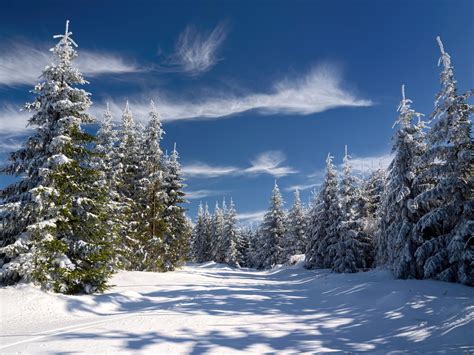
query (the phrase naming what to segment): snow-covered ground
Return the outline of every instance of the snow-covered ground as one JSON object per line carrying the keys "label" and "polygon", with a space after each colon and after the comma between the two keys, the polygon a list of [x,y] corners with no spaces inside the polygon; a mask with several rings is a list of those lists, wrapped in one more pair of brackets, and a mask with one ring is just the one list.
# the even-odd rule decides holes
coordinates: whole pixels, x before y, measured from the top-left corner
{"label": "snow-covered ground", "polygon": [[113,278],[114,287],[105,294],[88,296],[64,296],[45,293],[36,288],[25,285],[0,289],[1,313],[1,335],[0,352],[85,352],[206,353],[224,354],[236,352],[268,352],[289,353],[342,351],[347,352],[372,352],[385,353],[389,351],[460,353],[474,351],[474,288],[434,281],[394,280],[387,271],[379,270],[354,274],[333,274],[326,270],[308,271],[299,266],[283,267],[268,271],[240,270],[211,263],[201,265],[190,265],[177,272],[164,273],[122,272]]}

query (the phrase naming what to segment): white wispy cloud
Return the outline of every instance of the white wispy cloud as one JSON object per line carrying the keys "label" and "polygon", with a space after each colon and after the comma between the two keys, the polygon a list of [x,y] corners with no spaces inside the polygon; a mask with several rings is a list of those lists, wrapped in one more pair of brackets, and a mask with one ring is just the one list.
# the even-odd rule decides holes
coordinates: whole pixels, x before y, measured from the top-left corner
{"label": "white wispy cloud", "polygon": [[291,174],[296,173],[298,171],[288,166],[283,166],[281,165],[286,159],[284,154],[280,151],[268,151],[258,155],[256,158],[251,161],[251,167],[244,170],[244,173],[251,174],[268,174],[277,177],[285,176]]}
{"label": "white wispy cloud", "polygon": [[364,157],[353,157],[350,161],[351,166],[354,173],[363,174],[370,173],[380,168],[386,169],[389,165],[393,157],[393,156],[388,153],[383,154],[379,155]]}
{"label": "white wispy cloud", "polygon": [[261,222],[266,212],[265,210],[261,210],[259,211],[240,213],[237,214],[237,219],[241,222],[251,223],[252,222]]}
{"label": "white wispy cloud", "polygon": [[[343,82],[340,72],[335,68],[328,65],[321,65],[300,77],[281,80],[274,84],[269,93],[261,93],[249,92],[243,95],[235,95],[231,93],[212,92],[206,91],[202,94],[195,93],[195,98],[190,100],[183,98],[171,98],[163,92],[157,92],[151,95],[128,98],[136,116],[146,119],[148,115],[150,98],[152,98],[165,121],[211,119],[220,119],[253,110],[260,114],[284,114],[307,115],[321,112],[338,107],[357,107],[370,106],[374,103],[370,100],[358,98],[355,94],[343,88]],[[120,115],[126,98],[119,100],[110,100],[111,108],[118,119]]]}
{"label": "white wispy cloud", "polygon": [[186,193],[186,198],[191,200],[194,199],[198,199],[215,196],[224,195],[228,193],[228,191],[220,190],[211,190],[201,189],[203,190],[188,191],[184,192]]}
{"label": "white wispy cloud", "polygon": [[209,33],[199,32],[194,26],[188,25],[180,35],[175,46],[175,51],[168,61],[169,66],[167,69],[186,73],[195,76],[208,71],[217,63],[219,59],[217,55],[219,49],[226,37],[228,32],[228,28],[224,23],[220,23]]}
{"label": "white wispy cloud", "polygon": [[26,126],[29,118],[31,116],[29,112],[21,111],[19,107],[12,104],[4,104],[0,106],[0,133],[2,136],[15,135],[19,135],[23,134],[30,129]]}
{"label": "white wispy cloud", "polygon": [[282,177],[290,174],[297,173],[297,171],[291,167],[282,165],[286,159],[284,155],[281,151],[268,151],[259,154],[257,157],[252,160],[250,166],[245,168],[232,166],[212,166],[201,162],[197,162],[186,165],[183,166],[183,172],[186,177],[212,177],[227,176],[268,174],[277,177]]}
{"label": "white wispy cloud", "polygon": [[237,167],[225,166],[213,166],[200,162],[196,162],[191,164],[185,165],[183,166],[182,170],[185,175],[189,177],[216,177],[228,175],[233,175],[237,174],[239,170]]}
{"label": "white wispy cloud", "polygon": [[[51,63],[52,59],[47,46],[42,46],[31,43],[19,43],[2,45],[0,49],[0,85],[14,86],[17,85],[34,85],[38,80],[45,66]],[[103,74],[121,74],[141,71],[142,69],[135,64],[115,54],[103,52],[96,52],[85,50],[81,50],[75,64],[85,76],[92,77]]]}
{"label": "white wispy cloud", "polygon": [[15,137],[4,137],[0,136],[1,141],[0,142],[0,153],[9,153],[17,150],[22,147],[23,140],[18,139]]}
{"label": "white wispy cloud", "polygon": [[302,191],[310,189],[321,186],[321,183],[309,183],[307,184],[297,184],[289,186],[285,188],[285,191],[293,191],[297,190]]}

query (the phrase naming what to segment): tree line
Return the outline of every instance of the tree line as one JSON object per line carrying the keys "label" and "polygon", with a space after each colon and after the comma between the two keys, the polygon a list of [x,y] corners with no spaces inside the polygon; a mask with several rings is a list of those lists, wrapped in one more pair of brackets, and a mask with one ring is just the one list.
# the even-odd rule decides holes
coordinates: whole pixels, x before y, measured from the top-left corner
{"label": "tree line", "polygon": [[168,155],[160,149],[163,130],[160,117],[152,101],[146,126],[136,121],[127,101],[119,126],[115,125],[108,106],[95,136],[83,129],[95,121],[88,111],[92,104],[90,94],[79,87],[88,83],[73,65],[77,52],[67,25],[65,33],[52,50],[54,62],[46,67],[33,91],[35,99],[25,107],[33,113],[28,123],[34,130],[19,150],[11,153],[9,162],[0,172],[16,177],[16,181],[0,191],[0,283],[8,285],[30,280],[46,289],[69,294],[101,292],[107,288],[110,277],[116,270],[171,271],[189,259],[199,262],[214,261],[235,266],[265,269],[289,261],[293,255],[305,254],[306,268],[329,268],[337,272],[354,272],[378,266],[389,267],[399,278],[431,278],[474,285],[474,201],[474,158],[470,116],[474,109],[467,101],[474,91],[458,94],[450,57],[438,37],[441,54],[441,90],[436,96],[434,110],[427,120],[413,109],[403,87],[393,144],[393,160],[387,170],[379,169],[363,180],[352,173],[351,158],[346,149],[341,173],[335,168],[331,155],[327,156],[325,179],[308,207],[303,204],[297,190],[292,208],[287,213],[279,188],[275,182],[268,210],[259,226],[252,228],[239,225],[234,202],[217,204],[212,215],[207,205],[201,205],[194,225],[186,218],[184,184],[176,145]]}
{"label": "tree line", "polygon": [[474,286],[474,145],[471,134],[472,124],[470,117],[474,109],[467,101],[474,90],[459,94],[450,57],[438,36],[437,40],[441,54],[438,65],[443,66],[440,77],[441,89],[435,97],[434,110],[426,119],[411,107],[413,102],[405,96],[405,87],[402,85],[402,99],[398,108],[399,115],[394,124],[397,128],[392,144],[393,158],[387,170],[379,169],[365,178],[359,178],[352,173],[351,160],[346,148],[342,172],[337,171],[330,154],[326,160],[326,170],[324,182],[309,206],[303,206],[296,190],[293,207],[286,213],[280,191],[276,183],[270,201],[270,206],[261,224],[255,229],[238,229],[231,223],[232,231],[214,227],[221,224],[221,212],[218,208],[211,216],[206,208],[200,208],[193,232],[192,258],[200,262],[212,260],[237,265],[265,269],[288,261],[292,255],[305,253],[305,266],[310,269],[329,268],[336,272],[355,272],[375,267],[388,267],[397,278],[436,279]]}

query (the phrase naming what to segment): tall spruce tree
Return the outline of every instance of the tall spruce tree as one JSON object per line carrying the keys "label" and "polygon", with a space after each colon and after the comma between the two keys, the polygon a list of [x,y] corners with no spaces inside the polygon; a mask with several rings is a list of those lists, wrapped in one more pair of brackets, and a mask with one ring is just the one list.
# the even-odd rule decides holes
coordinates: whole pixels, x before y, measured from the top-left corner
{"label": "tall spruce tree", "polygon": [[122,114],[122,124],[117,134],[118,138],[116,164],[115,183],[117,194],[117,198],[119,222],[118,230],[120,239],[120,246],[119,250],[121,265],[124,268],[130,270],[141,270],[142,266],[141,262],[143,255],[140,251],[139,230],[139,223],[144,217],[140,202],[142,198],[141,182],[142,174],[142,160],[143,156],[141,151],[143,139],[143,135],[135,121],[133,114],[127,100],[125,108]]}
{"label": "tall spruce tree", "polygon": [[387,172],[384,168],[379,168],[370,173],[370,175],[364,180],[362,185],[363,203],[362,207],[364,216],[369,218],[372,220],[376,220],[378,215],[382,201],[387,177]]}
{"label": "tall spruce tree", "polygon": [[306,249],[307,241],[307,220],[304,208],[301,202],[299,191],[295,189],[294,196],[294,203],[288,214],[287,223],[287,232],[284,239],[283,258],[287,262],[292,255],[304,254]]}
{"label": "tall spruce tree", "polygon": [[338,237],[338,227],[341,214],[338,193],[338,186],[337,173],[332,161],[332,157],[329,153],[326,162],[326,173],[325,180],[318,195],[315,198],[310,214],[309,239],[305,259],[305,267],[310,269],[317,268],[332,268],[335,255],[335,250],[333,246],[337,243]]}
{"label": "tall spruce tree", "polygon": [[198,209],[197,217],[196,222],[193,227],[192,240],[192,258],[194,261],[199,263],[207,261],[206,259],[207,243],[207,225],[206,218],[203,207],[202,203],[200,203]]}
{"label": "tall spruce tree", "polygon": [[[186,220],[185,209],[182,204],[186,203],[185,194],[183,190],[184,186],[181,165],[179,162],[179,155],[175,144],[172,152],[164,167],[163,191],[164,193],[164,207],[162,217],[166,225],[166,230],[164,238],[165,251],[164,260],[164,266],[166,270],[173,270],[177,267],[183,265],[189,252],[191,234]],[[210,220],[206,204],[206,221],[208,230],[207,233],[210,234]],[[208,241],[207,259],[210,260],[210,246]]]}
{"label": "tall spruce tree", "polygon": [[416,194],[417,187],[413,182],[414,178],[420,173],[416,163],[418,158],[425,150],[423,129],[424,125],[420,119],[423,115],[414,111],[411,107],[412,100],[406,98],[404,86],[402,86],[402,100],[398,108],[400,114],[395,123],[399,127],[394,137],[392,150],[394,157],[388,169],[387,182],[381,208],[380,223],[377,239],[377,265],[389,265],[396,277],[407,277],[415,275],[413,260],[414,249],[416,245],[412,237],[412,230],[417,217],[409,209],[409,204]]}
{"label": "tall spruce tree", "polygon": [[273,189],[269,208],[265,215],[261,228],[261,248],[259,258],[261,258],[261,268],[271,268],[276,265],[283,262],[282,253],[282,243],[286,232],[285,225],[285,213],[283,209],[283,199],[276,181]]}
{"label": "tall spruce tree", "polygon": [[[103,118],[99,123],[99,128],[94,142],[92,162],[92,167],[102,175],[99,180],[99,184],[107,191],[107,198],[108,202],[104,206],[106,210],[107,218],[107,226],[115,242],[115,246],[119,246],[120,242],[118,232],[118,227],[121,223],[120,216],[120,205],[115,183],[117,156],[116,151],[117,137],[117,133],[113,126],[112,121],[113,117],[109,107],[109,103],[107,103],[106,109],[103,114]],[[114,253],[114,266],[120,267],[120,257]]]}
{"label": "tall spruce tree", "polygon": [[362,231],[372,239],[374,250],[373,257],[374,255],[374,263],[376,260],[378,255],[384,252],[384,251],[378,249],[379,247],[378,242],[378,231],[381,212],[381,207],[385,189],[387,171],[383,168],[379,168],[369,174],[367,178],[363,180],[361,188],[361,194],[359,202],[360,214],[362,225]]}
{"label": "tall spruce tree", "polygon": [[249,246],[248,259],[249,267],[257,268],[258,269],[262,269],[263,267],[262,259],[260,257],[262,242],[261,236],[260,225],[254,230],[252,226],[250,226],[248,231],[252,234],[249,235],[250,239]]}
{"label": "tall spruce tree", "polygon": [[222,250],[225,256],[224,258],[224,262],[229,265],[234,266],[239,266],[238,261],[238,233],[236,223],[236,213],[235,206],[231,197],[229,208],[226,209],[224,217],[223,237]]}
{"label": "tall spruce tree", "polygon": [[251,255],[250,257],[251,249],[251,241],[253,237],[253,231],[248,227],[243,227],[238,230],[238,244],[237,248],[238,254],[238,259],[237,261],[240,267],[251,267]]}
{"label": "tall spruce tree", "polygon": [[224,260],[220,249],[221,245],[221,240],[223,235],[224,227],[224,211],[220,208],[218,203],[216,202],[215,208],[214,212],[212,216],[211,241],[211,259],[216,262],[223,262]]}
{"label": "tall spruce tree", "polygon": [[467,99],[474,93],[473,89],[464,94],[458,93],[450,56],[445,50],[440,38],[436,37],[442,54],[438,63],[444,67],[440,75],[441,89],[436,98],[434,111],[431,116],[433,123],[427,135],[428,148],[423,156],[421,165],[425,168],[417,177],[415,183],[428,187],[414,199],[411,209],[421,215],[414,229],[415,239],[420,246],[416,250],[415,254],[417,270],[417,276],[425,278],[436,278],[441,280],[458,282],[469,285],[474,285],[474,203],[473,195],[474,187],[474,145],[471,134],[472,123],[469,116],[474,112],[474,106],[467,103]]}
{"label": "tall spruce tree", "polygon": [[222,223],[221,230],[220,234],[214,235],[215,239],[212,240],[213,260],[218,263],[225,263],[225,260],[228,246],[227,239],[224,233],[225,218],[227,214],[227,205],[224,197],[223,198],[222,207],[219,212],[222,218],[218,223]]}
{"label": "tall spruce tree", "polygon": [[109,108],[109,104],[107,103],[106,111],[104,111],[102,120],[99,123],[99,128],[97,132],[93,151],[96,155],[93,159],[93,164],[94,168],[103,174],[103,182],[108,188],[110,193],[112,194],[114,178],[115,152],[117,140],[116,132],[112,124],[112,114]]}
{"label": "tall spruce tree", "polygon": [[19,181],[2,190],[0,195],[2,215],[0,259],[1,266],[0,279],[3,284],[11,284],[20,280],[37,282],[46,289],[69,294],[85,292],[103,291],[111,274],[112,242],[107,226],[104,205],[107,201],[107,191],[99,184],[100,174],[91,167],[91,151],[87,148],[94,138],[83,131],[81,125],[91,123],[94,119],[86,112],[91,105],[90,94],[76,87],[87,83],[72,63],[77,56],[76,44],[72,39],[67,20],[65,34],[53,36],[60,39],[58,44],[51,50],[54,56],[54,62],[45,68],[42,74],[43,81],[35,86],[36,99],[25,108],[36,113],[29,119],[29,125],[35,127],[35,133],[27,141],[21,149],[11,154],[9,165],[3,169],[4,173],[20,177]]}
{"label": "tall spruce tree", "polygon": [[137,217],[137,233],[136,237],[137,243],[135,252],[137,263],[137,269],[149,271],[167,271],[172,261],[167,259],[164,237],[167,230],[167,225],[162,217],[165,207],[165,194],[163,190],[163,173],[161,163],[162,152],[160,145],[163,133],[160,116],[156,110],[154,103],[151,101],[151,109],[149,115],[149,120],[146,127],[141,144],[140,151],[141,158],[140,165],[139,176],[137,175],[139,189],[136,204],[140,211]]}
{"label": "tall spruce tree", "polygon": [[343,173],[340,185],[339,194],[341,203],[339,225],[337,226],[338,234],[337,242],[330,247],[334,249],[333,270],[337,272],[356,272],[360,268],[368,268],[372,262],[372,245],[370,237],[363,232],[362,227],[361,211],[359,202],[361,193],[357,179],[353,176],[350,161],[346,145],[343,163]]}

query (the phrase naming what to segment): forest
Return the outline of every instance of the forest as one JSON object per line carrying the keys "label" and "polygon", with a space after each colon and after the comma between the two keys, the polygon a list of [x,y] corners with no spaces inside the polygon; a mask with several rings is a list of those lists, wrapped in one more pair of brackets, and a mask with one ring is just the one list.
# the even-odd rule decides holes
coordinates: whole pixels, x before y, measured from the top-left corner
{"label": "forest", "polygon": [[[35,130],[19,150],[11,153],[8,164],[0,171],[17,179],[0,191],[0,283],[6,285],[29,281],[45,289],[67,294],[87,294],[106,291],[112,274],[119,270],[170,272],[190,261],[199,263],[213,261],[243,268],[269,269],[279,264],[291,263],[295,255],[304,255],[305,267],[309,269],[330,269],[337,273],[352,273],[377,268],[388,268],[396,278],[433,279],[474,286],[474,148],[471,117],[474,107],[468,101],[474,90],[459,94],[451,60],[438,36],[437,40],[440,50],[440,87],[435,97],[433,112],[425,115],[416,111],[403,85],[392,145],[392,161],[388,169],[379,169],[366,177],[355,176],[351,168],[351,157],[346,146],[342,171],[338,171],[330,153],[327,157],[324,181],[308,206],[302,202],[296,190],[291,208],[286,212],[277,181],[274,186],[268,210],[259,226],[249,226],[238,223],[234,201],[224,201],[211,213],[207,204],[201,205],[194,223],[186,214],[185,182],[176,145],[167,153],[160,144],[164,133],[158,107],[151,101],[146,126],[137,121],[128,102],[124,106],[120,124],[116,124],[108,107],[98,121],[90,115],[91,94],[82,88],[87,82],[73,63],[79,53],[67,27],[52,50],[53,62],[44,69],[39,82],[33,89],[35,99],[24,107],[32,113],[28,123]],[[96,134],[89,133],[85,128],[97,124]]]}

